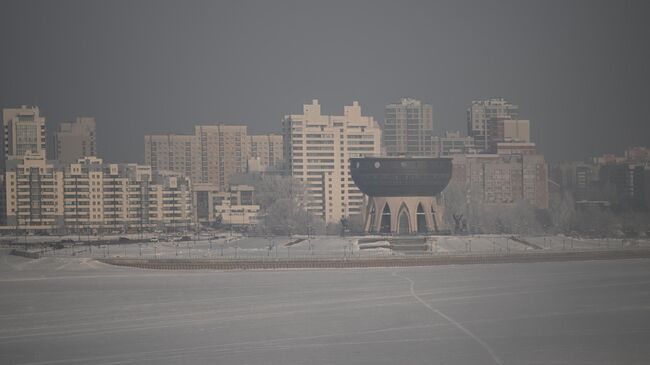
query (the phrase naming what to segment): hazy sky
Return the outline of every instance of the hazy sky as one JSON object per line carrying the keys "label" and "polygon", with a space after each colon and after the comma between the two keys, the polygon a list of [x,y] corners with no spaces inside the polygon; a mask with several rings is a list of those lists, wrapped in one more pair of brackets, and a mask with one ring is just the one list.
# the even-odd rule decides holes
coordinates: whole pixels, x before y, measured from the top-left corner
{"label": "hazy sky", "polygon": [[438,131],[459,130],[466,132],[466,108],[473,99],[502,96],[519,105],[522,118],[531,120],[534,141],[549,159],[579,159],[603,153],[621,153],[627,145],[650,145],[650,8],[645,1],[389,1],[92,1],[1,1],[0,6],[0,108],[24,104],[40,106],[50,133],[59,122],[79,116],[96,116],[100,156],[111,161],[142,161],[144,134],[190,132],[194,124],[210,122],[245,123],[253,133],[279,131],[282,115],[299,112],[302,104],[318,97],[325,113],[342,114],[343,105],[359,99],[363,112],[383,122],[384,105],[406,95],[432,103]]}

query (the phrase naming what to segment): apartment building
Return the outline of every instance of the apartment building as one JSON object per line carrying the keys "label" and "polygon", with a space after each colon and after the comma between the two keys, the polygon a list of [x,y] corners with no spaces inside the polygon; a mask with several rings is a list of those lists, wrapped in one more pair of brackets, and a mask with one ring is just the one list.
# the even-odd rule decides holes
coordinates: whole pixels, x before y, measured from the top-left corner
{"label": "apartment building", "polygon": [[267,135],[250,135],[248,143],[249,148],[248,155],[248,171],[258,171],[277,170],[281,169],[284,161],[283,148],[283,137],[279,134],[269,134]]}
{"label": "apartment building", "polygon": [[513,154],[509,155],[487,154],[479,154],[454,157],[453,162],[452,179],[449,185],[454,185],[467,193],[467,201],[471,204],[511,204],[523,200],[538,208],[548,209],[548,166],[543,156],[536,154]]}
{"label": "apartment building", "polygon": [[424,103],[419,100],[411,98],[402,98],[399,103],[388,104],[385,108],[385,120],[383,132],[383,145],[388,156],[432,156],[433,152],[432,139],[434,130],[432,105]]}
{"label": "apartment building", "polygon": [[6,170],[4,174],[4,194],[5,200],[3,216],[4,224],[13,228],[28,227],[38,229],[47,229],[63,225],[64,197],[64,191],[63,187],[64,173],[58,166],[47,162],[40,153],[33,153],[29,151],[20,159],[11,159],[6,162]]}
{"label": "apartment building", "polygon": [[216,185],[220,190],[227,190],[232,177],[246,172],[251,158],[259,166],[256,170],[279,164],[283,160],[282,137],[278,135],[248,135],[246,126],[236,125],[197,125],[193,135],[146,135],[144,139],[145,145],[145,163],[151,166],[154,172],[169,171],[175,171],[191,178],[196,183]]}
{"label": "apartment building", "polygon": [[493,137],[490,133],[494,130],[490,128],[489,124],[491,120],[517,120],[519,113],[519,107],[501,98],[473,101],[467,112],[467,121],[468,135],[474,138],[476,147],[480,149],[484,152],[488,152],[491,146]]}
{"label": "apartment building", "polygon": [[461,136],[460,132],[456,131],[457,132],[446,132],[444,137],[436,136],[432,137],[432,148],[433,150],[432,157],[450,157],[467,154],[473,154],[477,153],[477,149],[475,148],[474,139],[468,136]]}
{"label": "apartment building", "polygon": [[287,171],[305,184],[308,200],[307,211],[324,219],[326,223],[338,223],[343,218],[361,214],[364,198],[350,177],[349,159],[354,157],[379,156],[381,151],[381,130],[378,123],[370,116],[362,116],[360,104],[355,101],[352,105],[344,107],[344,115],[322,115],[319,100],[313,100],[311,104],[304,104],[302,114],[286,115],[283,120],[284,154],[287,161]]}
{"label": "apartment building", "polygon": [[76,162],[78,159],[89,156],[97,156],[96,141],[96,126],[95,119],[91,117],[79,117],[73,122],[63,122],[59,124],[54,134],[53,156],[55,160],[67,164]]}
{"label": "apartment building", "polygon": [[187,227],[194,222],[191,185],[189,179],[180,174],[171,172],[154,174],[150,166],[134,164],[105,164],[101,159],[94,157],[79,159],[76,163],[61,165],[49,163],[39,155],[29,154],[23,159],[11,161],[5,173],[6,219],[8,225],[19,229],[52,230],[64,231],[101,230],[136,231],[146,229]]}
{"label": "apartment building", "polygon": [[180,135],[170,134],[168,135],[145,135],[145,164],[151,166],[153,172],[168,171],[173,171],[184,175],[191,178],[193,182],[201,182],[201,147],[198,138],[194,135]]}
{"label": "apartment building", "polygon": [[19,108],[7,108],[3,109],[4,142],[4,161],[15,159],[20,159],[29,153],[34,154],[41,154],[45,156],[46,147],[45,118],[41,116],[38,107],[28,107],[24,105]]}

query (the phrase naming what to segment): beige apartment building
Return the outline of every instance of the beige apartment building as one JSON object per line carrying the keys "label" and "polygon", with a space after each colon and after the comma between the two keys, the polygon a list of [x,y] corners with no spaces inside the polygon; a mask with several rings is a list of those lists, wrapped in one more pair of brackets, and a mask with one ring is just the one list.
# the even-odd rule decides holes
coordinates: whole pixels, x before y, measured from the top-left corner
{"label": "beige apartment building", "polygon": [[191,135],[171,135],[145,135],[145,164],[151,166],[153,172],[166,171],[172,171],[183,174],[191,178],[193,182],[201,182],[201,171],[200,167],[201,163],[201,150],[198,137]]}
{"label": "beige apartment building", "polygon": [[283,151],[283,136],[279,134],[270,134],[266,135],[250,135],[248,144],[249,148],[248,155],[248,171],[256,171],[279,170],[283,167],[284,158]]}
{"label": "beige apartment building", "polygon": [[3,108],[4,143],[4,161],[15,159],[20,159],[29,153],[34,154],[41,154],[45,157],[46,145],[45,118],[40,115],[39,107],[28,107],[24,105],[19,108]]}
{"label": "beige apartment building", "polygon": [[378,123],[370,116],[362,116],[360,104],[356,101],[350,106],[345,106],[343,116],[321,115],[321,107],[316,99],[310,104],[303,105],[303,114],[286,115],[283,120],[283,130],[285,150],[284,154],[287,160],[287,168],[291,175],[301,180],[306,188],[308,200],[307,210],[323,219],[328,223],[338,223],[343,218],[361,214],[364,201],[363,195],[358,189],[350,176],[349,159],[354,157],[379,156],[381,152],[381,130]]}
{"label": "beige apartment building", "polygon": [[63,165],[49,163],[39,155],[28,154],[24,159],[9,162],[5,173],[6,225],[18,229],[69,231],[135,231],[147,229],[189,227],[194,221],[191,184],[188,178],[176,173],[154,174],[150,166],[134,164],[107,164],[95,157],[88,157],[71,164]]}
{"label": "beige apartment building", "polygon": [[252,136],[248,135],[246,126],[236,125],[200,125],[195,127],[195,133],[191,135],[145,135],[145,163],[151,166],[154,172],[167,171],[174,171],[191,177],[193,182],[204,184],[212,184],[220,190],[226,190],[232,177],[247,172],[249,160],[254,158],[258,165],[269,166],[277,164],[283,159],[282,150],[282,137],[277,135],[268,135]]}
{"label": "beige apartment building", "polygon": [[63,225],[64,199],[64,172],[52,164],[47,163],[42,154],[28,152],[20,159],[12,159],[6,162],[6,170],[4,174],[4,194],[5,200],[3,216],[3,223],[14,228],[27,227],[38,229],[49,229]]}
{"label": "beige apartment building", "polygon": [[54,134],[54,144],[53,148],[54,154],[54,159],[62,163],[73,163],[81,158],[91,156],[97,156],[96,141],[96,125],[94,117],[79,117],[73,122],[63,122],[59,124]]}

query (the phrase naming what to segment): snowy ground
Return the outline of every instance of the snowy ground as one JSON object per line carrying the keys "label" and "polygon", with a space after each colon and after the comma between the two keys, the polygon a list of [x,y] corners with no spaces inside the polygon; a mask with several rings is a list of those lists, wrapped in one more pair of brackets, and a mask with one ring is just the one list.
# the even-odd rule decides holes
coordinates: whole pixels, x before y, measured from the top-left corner
{"label": "snowy ground", "polygon": [[[63,237],[76,241],[65,245],[64,249],[43,248],[31,243],[38,242],[59,242],[61,237],[46,236],[42,237],[32,236],[12,238],[4,238],[4,243],[13,242],[18,243],[18,248],[42,252],[47,256],[87,257],[102,258],[106,257],[159,258],[312,258],[374,257],[406,254],[383,248],[361,249],[357,241],[359,237],[318,236],[308,238],[304,236],[282,237],[244,237],[225,233],[220,239],[210,239],[203,235],[185,242],[173,241],[148,242],[140,243],[129,242],[106,245],[93,244],[86,246],[86,242],[96,242],[100,237],[81,237],[81,241],[77,242],[78,236]],[[630,248],[650,248],[650,240],[646,239],[631,240],[623,239],[594,239],[557,236],[519,236],[515,239],[502,235],[482,235],[480,236],[432,236],[427,238],[427,251],[418,253],[427,255],[464,254],[501,254],[511,252],[520,252],[546,250],[552,251],[575,250],[596,250]],[[386,238],[376,237],[378,241],[364,246],[388,244]],[[138,239],[140,235],[131,235],[131,239]],[[299,239],[303,241],[289,245]]]}
{"label": "snowy ground", "polygon": [[453,266],[389,269],[241,271],[159,271],[117,267],[101,264],[91,259],[50,257],[32,260],[6,255],[7,250],[0,250],[0,364],[336,364],[568,364],[647,364],[650,352],[650,260],[640,260]]}

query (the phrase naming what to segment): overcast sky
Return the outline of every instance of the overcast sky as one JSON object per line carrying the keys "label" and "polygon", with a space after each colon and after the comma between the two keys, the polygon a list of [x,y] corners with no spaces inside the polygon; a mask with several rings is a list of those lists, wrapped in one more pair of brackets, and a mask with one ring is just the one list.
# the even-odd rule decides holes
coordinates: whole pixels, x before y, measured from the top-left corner
{"label": "overcast sky", "polygon": [[520,106],[520,117],[531,120],[533,139],[550,160],[583,158],[604,153],[621,153],[627,145],[650,145],[650,8],[645,1],[389,1],[106,1],[1,1],[0,6],[0,106],[39,105],[51,132],[59,122],[79,116],[96,116],[100,156],[110,161],[142,161],[144,133],[189,133],[195,124],[215,122],[247,124],[251,133],[279,132],[282,115],[300,112],[302,104],[320,98],[325,113],[341,114],[344,105],[358,99],[364,112],[383,122],[384,105],[409,95],[433,104],[437,131],[460,130],[466,134],[466,109],[473,99],[504,97]]}

